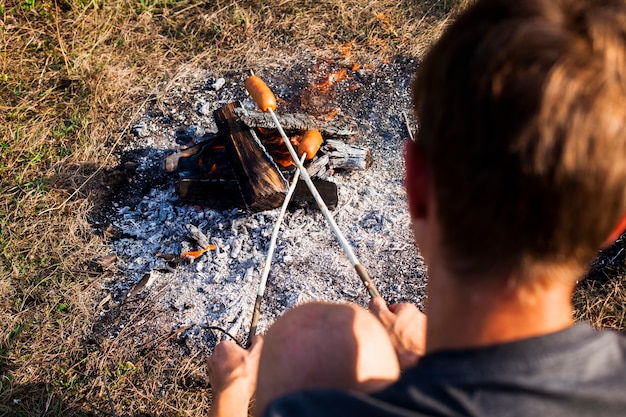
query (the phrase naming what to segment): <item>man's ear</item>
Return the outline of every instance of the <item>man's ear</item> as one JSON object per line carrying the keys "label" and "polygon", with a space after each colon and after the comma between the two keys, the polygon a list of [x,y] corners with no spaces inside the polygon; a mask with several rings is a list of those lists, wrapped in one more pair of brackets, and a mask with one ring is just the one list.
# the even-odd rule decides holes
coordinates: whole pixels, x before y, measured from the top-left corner
{"label": "man's ear", "polygon": [[618,238],[626,231],[626,213],[625,213],[620,220],[613,230],[612,232],[607,238],[603,244],[601,248],[605,248],[612,244]]}
{"label": "man's ear", "polygon": [[413,142],[407,141],[404,147],[406,175],[405,184],[410,216],[414,219],[424,219],[428,214],[428,203],[430,180],[430,170],[429,165],[422,150]]}

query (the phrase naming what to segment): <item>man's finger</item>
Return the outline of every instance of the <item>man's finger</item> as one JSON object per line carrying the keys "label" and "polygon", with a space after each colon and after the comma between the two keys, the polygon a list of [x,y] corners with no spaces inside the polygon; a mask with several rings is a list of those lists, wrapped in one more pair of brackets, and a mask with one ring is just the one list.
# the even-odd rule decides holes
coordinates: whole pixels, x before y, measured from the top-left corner
{"label": "man's finger", "polygon": [[219,343],[214,347],[213,354],[214,355],[217,353],[225,352],[232,349],[237,346],[236,343],[229,340],[224,340]]}
{"label": "man's finger", "polygon": [[264,343],[263,337],[260,335],[255,335],[252,340],[249,350],[251,352],[259,350],[261,350],[263,346],[263,341]]}
{"label": "man's finger", "polygon": [[399,308],[400,304],[392,304],[388,306],[388,308],[391,312],[396,313],[397,313]]}
{"label": "man's finger", "polygon": [[375,315],[384,326],[388,326],[392,320],[392,314],[387,307],[386,303],[382,297],[376,297],[371,299],[369,305],[371,313]]}
{"label": "man's finger", "polygon": [[387,306],[383,298],[381,297],[375,297],[370,300],[369,305],[369,310],[375,315],[379,317],[382,311],[386,311],[387,310]]}

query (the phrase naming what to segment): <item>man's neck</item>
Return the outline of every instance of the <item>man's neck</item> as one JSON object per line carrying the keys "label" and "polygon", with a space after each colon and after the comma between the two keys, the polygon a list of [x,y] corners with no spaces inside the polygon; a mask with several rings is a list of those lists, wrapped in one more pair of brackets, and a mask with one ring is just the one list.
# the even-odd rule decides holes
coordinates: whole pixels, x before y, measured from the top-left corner
{"label": "man's neck", "polygon": [[464,283],[451,276],[444,270],[429,270],[429,296],[427,306],[428,320],[427,351],[484,346],[538,336],[565,329],[573,324],[571,296],[575,280],[562,276],[549,279],[534,279],[532,284],[503,285],[499,286]]}

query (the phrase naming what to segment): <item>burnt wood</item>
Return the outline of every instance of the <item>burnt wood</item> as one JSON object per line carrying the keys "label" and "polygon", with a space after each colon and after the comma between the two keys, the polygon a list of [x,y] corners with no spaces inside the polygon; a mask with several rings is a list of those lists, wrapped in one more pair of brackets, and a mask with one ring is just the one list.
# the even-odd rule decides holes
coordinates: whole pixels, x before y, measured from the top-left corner
{"label": "burnt wood", "polygon": [[336,140],[327,140],[324,150],[329,155],[329,167],[334,170],[345,170],[349,171],[354,170],[365,170],[371,165],[372,161],[371,151],[369,149],[349,144]]}
{"label": "burnt wood", "polygon": [[187,203],[201,205],[215,209],[222,210],[237,208],[245,209],[246,206],[239,188],[239,183],[236,179],[228,180],[181,179],[177,184],[177,192],[181,201]]}
{"label": "burnt wood", "polygon": [[258,212],[279,207],[282,203],[288,188],[288,183],[281,173],[277,165],[265,150],[263,146],[254,133],[233,113],[238,103],[230,103],[218,109],[213,113],[219,130],[228,133],[225,137],[225,147],[229,156],[229,160],[239,184],[243,199],[248,209],[253,212]]}
{"label": "burnt wood", "polygon": [[[312,181],[329,210],[336,209],[338,202],[338,189],[336,183],[319,178],[311,178]],[[305,182],[303,180],[299,180],[294,191],[292,198],[292,206],[297,205],[302,205],[302,202],[317,206],[314,198]]]}
{"label": "burnt wood", "polygon": [[174,153],[166,157],[165,164],[165,169],[168,174],[175,175],[182,179],[186,178],[199,179],[235,179],[234,173],[232,168],[225,147],[224,135],[215,135],[210,138],[193,146]]}
{"label": "burnt wood", "polygon": [[312,159],[306,167],[308,173],[311,178],[316,177],[326,179],[328,171],[329,158],[327,154],[323,154]]}
{"label": "burnt wood", "polygon": [[[345,140],[358,133],[358,126],[354,120],[345,116],[338,115],[327,121],[320,120],[307,114],[297,113],[291,114],[277,115],[278,120],[285,131],[304,131],[317,128],[324,137],[340,137]],[[247,126],[254,127],[259,127],[269,129],[275,129],[275,125],[271,116],[267,113],[251,110],[246,110],[242,108],[236,108],[235,112]]]}
{"label": "burnt wood", "polygon": [[[237,180],[213,180],[191,179],[181,179],[177,184],[177,192],[181,201],[190,204],[195,204],[221,210],[236,208],[245,209],[246,205],[241,194]],[[338,203],[338,190],[337,185],[333,182],[319,178],[311,178],[324,202],[330,210],[335,209]],[[297,185],[291,200],[290,207],[297,207],[305,205],[312,207],[318,207],[313,197],[304,181],[300,180]]]}
{"label": "burnt wood", "polygon": [[[247,208],[251,211],[260,211],[277,207],[282,203],[290,180],[296,171],[294,166],[279,169],[264,145],[253,131],[239,120],[236,109],[237,103],[232,103],[213,112],[219,128],[217,133],[209,135],[200,143],[167,156],[164,162],[164,168],[167,173],[179,179],[176,185],[180,200],[185,203],[196,204],[217,209]],[[359,159],[353,155],[366,155],[358,147],[334,145],[325,145],[319,155],[305,165],[307,170],[329,210],[337,207],[338,197],[337,184],[327,180],[329,169],[360,169],[361,163],[331,163],[329,155],[333,154],[333,159],[341,161]],[[314,199],[302,179],[298,184],[292,199],[292,207],[306,205],[316,207]]]}

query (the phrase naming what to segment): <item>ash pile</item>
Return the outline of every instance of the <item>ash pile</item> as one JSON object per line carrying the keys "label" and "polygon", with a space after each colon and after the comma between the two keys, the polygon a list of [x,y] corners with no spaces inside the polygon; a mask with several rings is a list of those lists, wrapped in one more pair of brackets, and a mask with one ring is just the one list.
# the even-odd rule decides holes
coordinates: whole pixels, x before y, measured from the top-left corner
{"label": "ash pile", "polygon": [[[280,161],[280,150],[270,150],[273,132],[243,88],[246,71],[216,75],[207,71],[187,69],[160,99],[146,105],[120,155],[121,163],[115,173],[123,177],[110,206],[93,218],[93,225],[108,237],[112,251],[110,275],[103,285],[99,322],[94,326],[101,337],[129,336],[138,343],[153,334],[167,335],[180,329],[176,339],[187,352],[209,349],[224,336],[212,328],[221,327],[240,341],[245,341],[250,324],[257,288],[281,199],[256,207],[246,195],[246,187],[254,192],[256,181],[242,181],[231,156],[220,155],[222,133],[212,114],[233,103],[233,116],[254,130],[275,168],[286,181],[293,175],[294,167]],[[325,140],[316,157],[306,163],[308,172],[320,182],[329,183],[330,191],[324,195],[335,220],[388,303],[407,301],[423,306],[426,275],[422,259],[414,246],[403,185],[402,146],[408,135],[403,114],[411,114],[409,85],[416,64],[406,59],[359,70],[339,64],[315,60],[296,67],[269,71],[262,74],[279,99],[278,114],[296,137],[303,126],[293,126],[284,118],[304,116],[306,128],[320,128]],[[280,231],[258,324],[261,332],[287,310],[306,301],[354,302],[366,306],[369,296],[319,210],[303,192],[287,213]],[[207,194],[205,182],[222,182],[226,188]],[[359,155],[343,166],[336,155],[355,153]],[[235,164],[249,165],[247,158],[236,158]]]}

